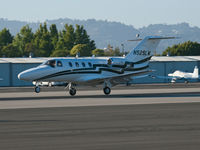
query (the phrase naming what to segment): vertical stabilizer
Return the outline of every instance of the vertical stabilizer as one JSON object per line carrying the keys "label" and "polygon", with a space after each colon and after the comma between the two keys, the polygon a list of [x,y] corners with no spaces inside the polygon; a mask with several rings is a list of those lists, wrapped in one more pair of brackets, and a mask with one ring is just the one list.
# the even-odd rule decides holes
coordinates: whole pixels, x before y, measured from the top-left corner
{"label": "vertical stabilizer", "polygon": [[[165,39],[174,39],[174,37],[169,37],[153,36],[148,36],[144,38],[136,47],[136,48],[133,49],[125,58],[129,61],[134,62],[150,60],[150,59],[153,55],[160,41],[160,40]],[[139,41],[137,40],[130,40],[133,41]]]}

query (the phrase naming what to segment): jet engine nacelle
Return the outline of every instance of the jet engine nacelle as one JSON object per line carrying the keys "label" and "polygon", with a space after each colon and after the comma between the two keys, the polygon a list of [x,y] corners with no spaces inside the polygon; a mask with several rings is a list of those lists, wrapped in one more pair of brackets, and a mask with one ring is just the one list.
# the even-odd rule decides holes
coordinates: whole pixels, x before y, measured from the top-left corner
{"label": "jet engine nacelle", "polygon": [[109,58],[108,61],[108,65],[125,65],[125,59],[123,58]]}

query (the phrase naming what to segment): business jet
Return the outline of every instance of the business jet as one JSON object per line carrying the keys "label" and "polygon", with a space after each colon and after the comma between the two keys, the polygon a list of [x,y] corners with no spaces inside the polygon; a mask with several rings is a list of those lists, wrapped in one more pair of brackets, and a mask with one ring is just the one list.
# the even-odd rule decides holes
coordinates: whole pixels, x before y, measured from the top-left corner
{"label": "business jet", "polygon": [[71,58],[57,58],[51,59],[45,62],[37,67],[23,71],[17,76],[21,80],[36,82],[35,90],[36,94],[40,92],[40,88],[38,83],[43,82],[63,82],[68,83],[67,87],[69,90],[69,94],[73,97],[76,93],[76,85],[87,85],[91,86],[102,85],[103,90],[105,95],[109,95],[111,91],[111,87],[115,86],[115,85],[123,83],[127,83],[133,80],[138,78],[143,77],[151,71],[149,68],[149,61],[153,55],[154,52],[159,43],[163,39],[174,39],[174,37],[149,36],[148,36],[143,39],[137,39],[132,41],[141,41],[127,56],[121,57],[107,57],[103,58],[97,57],[83,58],[79,57]]}
{"label": "business jet", "polygon": [[165,76],[151,76],[154,78],[160,78],[167,79],[171,79],[171,83],[174,83],[178,80],[184,80],[186,84],[187,83],[190,81],[195,80],[193,81],[200,79],[199,76],[199,70],[197,66],[195,66],[193,73],[185,72],[178,70],[174,71],[176,72],[170,73],[169,73],[167,77]]}

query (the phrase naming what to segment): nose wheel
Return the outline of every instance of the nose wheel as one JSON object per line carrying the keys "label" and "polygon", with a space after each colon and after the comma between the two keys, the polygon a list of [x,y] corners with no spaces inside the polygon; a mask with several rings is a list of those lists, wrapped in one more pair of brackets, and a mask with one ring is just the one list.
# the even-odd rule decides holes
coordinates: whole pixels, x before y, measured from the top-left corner
{"label": "nose wheel", "polygon": [[109,95],[111,93],[111,89],[109,87],[105,87],[103,90],[105,95]]}
{"label": "nose wheel", "polygon": [[41,91],[39,86],[37,86],[36,85],[35,90],[36,93],[40,93],[40,91]]}

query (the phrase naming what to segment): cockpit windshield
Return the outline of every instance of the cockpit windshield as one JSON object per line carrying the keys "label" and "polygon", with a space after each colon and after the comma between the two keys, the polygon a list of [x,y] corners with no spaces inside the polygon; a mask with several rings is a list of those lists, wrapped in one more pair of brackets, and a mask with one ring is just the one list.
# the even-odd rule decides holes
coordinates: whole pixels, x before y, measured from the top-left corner
{"label": "cockpit windshield", "polygon": [[56,65],[56,60],[49,60],[43,65],[49,65],[47,66],[55,67]]}

